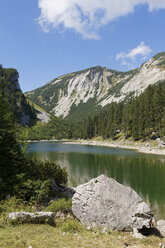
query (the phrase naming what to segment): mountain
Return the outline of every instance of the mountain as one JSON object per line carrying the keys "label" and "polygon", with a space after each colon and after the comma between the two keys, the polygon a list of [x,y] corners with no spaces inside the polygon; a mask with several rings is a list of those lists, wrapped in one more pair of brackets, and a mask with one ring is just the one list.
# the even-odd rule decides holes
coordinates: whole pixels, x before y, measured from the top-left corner
{"label": "mountain", "polygon": [[37,119],[37,120],[43,124],[46,124],[50,122],[52,116],[53,118],[53,115],[49,114],[47,111],[40,107],[39,106],[28,99],[27,98],[27,102],[33,107],[31,108],[34,108]]}
{"label": "mountain", "polygon": [[119,102],[128,100],[131,96],[138,96],[149,86],[165,80],[165,52],[158,54],[142,65],[138,68],[127,72],[123,72],[109,69],[105,67],[98,66],[84,70],[64,75],[52,80],[42,87],[29,92],[25,93],[26,97],[47,111],[57,116],[71,120],[80,120],[113,102]]}
{"label": "mountain", "polygon": [[7,69],[2,67],[2,65],[0,65],[0,97],[6,98],[11,107],[18,122],[22,125],[29,125],[35,122],[36,118],[36,116],[34,108],[27,102],[26,98],[22,92],[20,88],[19,81],[18,82],[19,75],[17,71],[17,70],[11,68]]}

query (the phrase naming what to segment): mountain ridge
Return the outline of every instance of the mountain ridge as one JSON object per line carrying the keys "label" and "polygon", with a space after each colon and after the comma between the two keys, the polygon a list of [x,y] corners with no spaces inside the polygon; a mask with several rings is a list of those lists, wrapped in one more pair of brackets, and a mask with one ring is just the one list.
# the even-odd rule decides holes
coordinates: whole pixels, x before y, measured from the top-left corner
{"label": "mountain ridge", "polygon": [[112,102],[119,102],[127,100],[132,96],[138,96],[150,85],[157,83],[165,79],[165,51],[154,56],[148,61],[144,63],[139,67],[130,71],[122,72],[104,67],[98,66],[79,71],[66,74],[53,79],[43,86],[32,91],[25,93],[25,94],[30,100],[49,112],[57,116],[71,120],[82,119],[88,114],[90,114],[104,107]]}

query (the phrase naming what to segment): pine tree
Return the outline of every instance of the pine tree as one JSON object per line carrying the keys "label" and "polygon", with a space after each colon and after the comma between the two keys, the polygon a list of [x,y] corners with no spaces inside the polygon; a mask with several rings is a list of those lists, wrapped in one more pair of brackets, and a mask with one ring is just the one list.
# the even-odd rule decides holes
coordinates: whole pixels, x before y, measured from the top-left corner
{"label": "pine tree", "polygon": [[[16,175],[21,172],[25,159],[20,146],[16,139],[14,127],[14,118],[12,114],[11,109],[6,100],[0,96],[0,176],[2,181],[0,185],[1,186],[1,190],[8,191],[9,194],[12,190],[12,186],[16,181]],[[2,195],[2,191],[0,192]]]}

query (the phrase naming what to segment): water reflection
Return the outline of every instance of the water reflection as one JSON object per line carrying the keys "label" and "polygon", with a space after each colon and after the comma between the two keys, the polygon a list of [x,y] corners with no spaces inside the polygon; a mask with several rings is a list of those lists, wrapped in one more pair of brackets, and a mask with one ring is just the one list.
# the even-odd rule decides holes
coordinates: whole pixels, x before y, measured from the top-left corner
{"label": "water reflection", "polygon": [[158,217],[165,218],[165,199],[164,195],[165,185],[165,157],[161,156],[149,155],[141,154],[134,151],[117,149],[112,149],[104,147],[100,147],[77,145],[68,145],[60,143],[55,143],[49,142],[47,143],[36,143],[30,144],[28,150],[31,154],[35,154],[39,158],[43,160],[48,159],[48,160],[57,162],[62,167],[66,167],[68,174],[68,184],[71,186],[76,186],[90,180],[91,178],[96,177],[101,174],[104,174],[115,179],[119,182],[123,184],[131,187],[147,201]]}

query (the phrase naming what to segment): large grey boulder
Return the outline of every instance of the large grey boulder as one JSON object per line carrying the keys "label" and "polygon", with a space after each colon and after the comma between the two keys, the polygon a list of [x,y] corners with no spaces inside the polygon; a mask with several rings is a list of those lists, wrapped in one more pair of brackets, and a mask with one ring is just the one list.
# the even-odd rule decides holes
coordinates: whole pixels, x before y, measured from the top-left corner
{"label": "large grey boulder", "polygon": [[73,213],[80,221],[84,225],[94,227],[106,227],[112,229],[130,231],[134,228],[142,228],[143,226],[150,227],[150,225],[153,215],[151,211],[145,202],[141,198],[132,188],[124,186],[115,181],[115,180],[104,175],[100,175],[100,176],[96,178],[89,181],[89,182],[79,186],[76,188],[76,192],[72,199],[72,207]]}
{"label": "large grey boulder", "polygon": [[17,221],[23,223],[39,223],[37,224],[46,223],[53,224],[54,212],[37,212],[33,213],[25,212],[13,212],[8,214],[8,218],[11,220]]}

